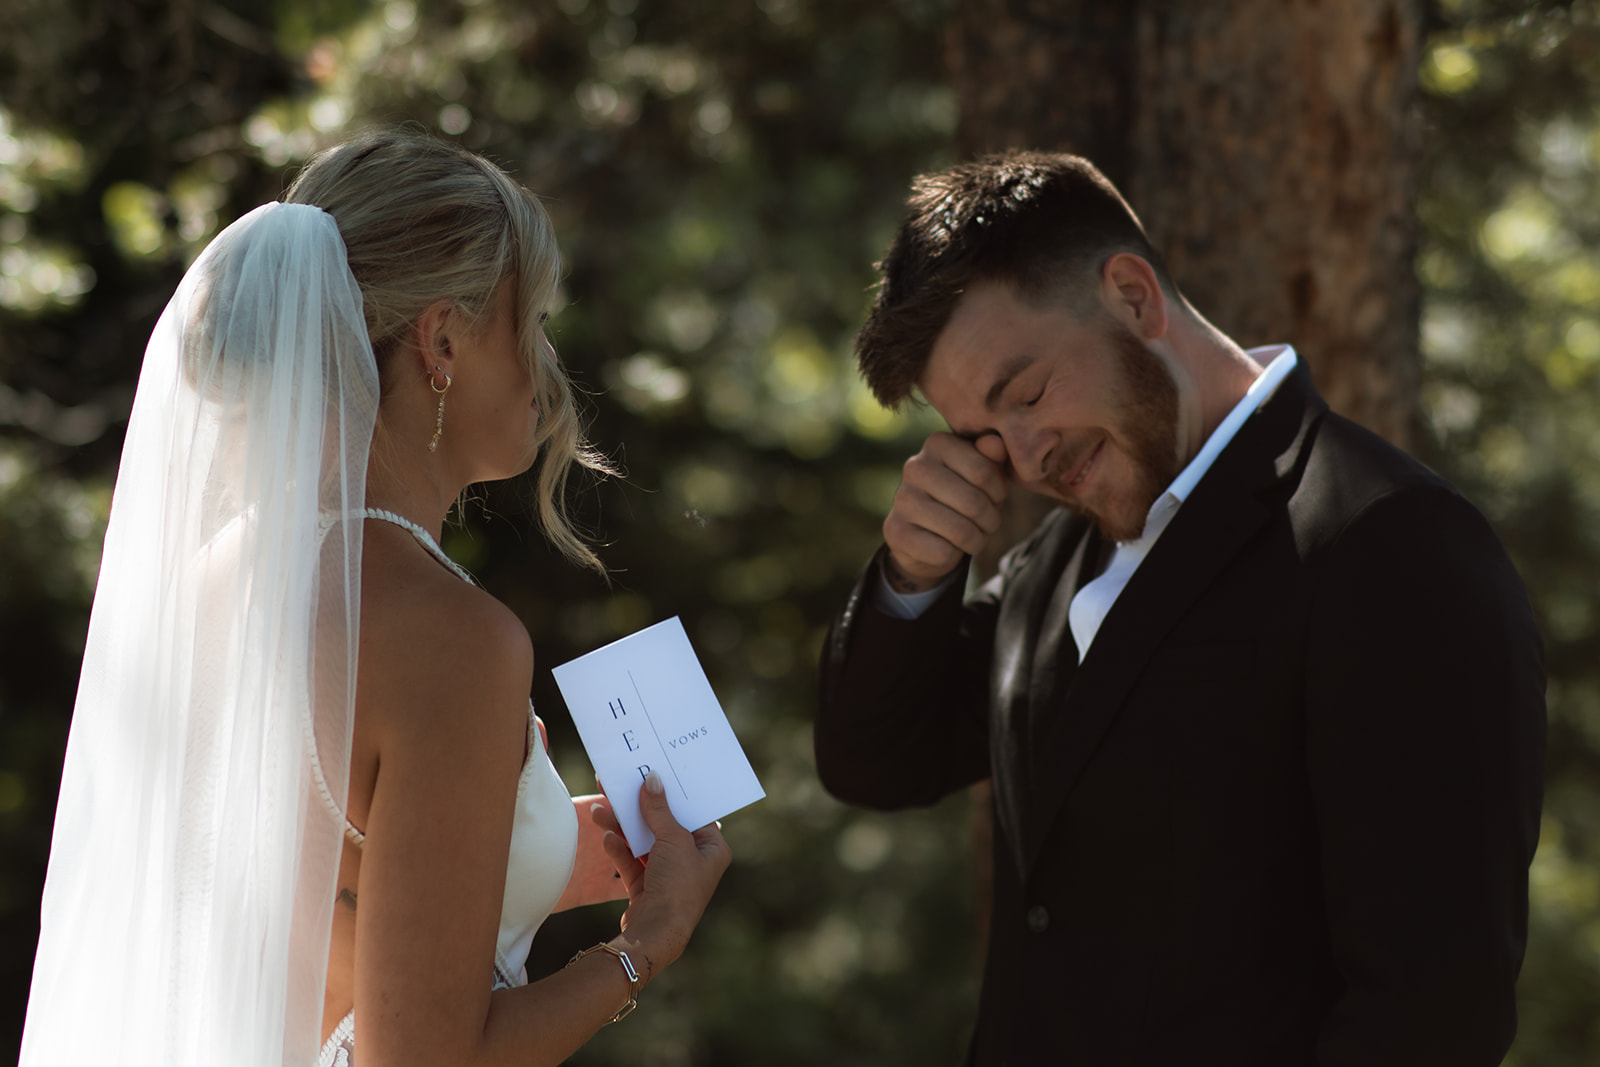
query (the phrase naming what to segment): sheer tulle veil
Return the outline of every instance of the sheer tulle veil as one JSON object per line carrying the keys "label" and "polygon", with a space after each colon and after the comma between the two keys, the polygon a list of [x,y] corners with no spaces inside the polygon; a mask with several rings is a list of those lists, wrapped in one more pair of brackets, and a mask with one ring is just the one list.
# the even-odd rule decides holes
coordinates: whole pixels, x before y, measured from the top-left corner
{"label": "sheer tulle veil", "polygon": [[360,509],[379,396],[377,370],[341,234],[331,215],[307,205],[267,204],[225,229],[192,266],[151,336],[122,454],[61,785],[21,1059],[24,1066],[142,1064],[167,1066],[311,1064],[316,1059],[349,764],[359,609]]}

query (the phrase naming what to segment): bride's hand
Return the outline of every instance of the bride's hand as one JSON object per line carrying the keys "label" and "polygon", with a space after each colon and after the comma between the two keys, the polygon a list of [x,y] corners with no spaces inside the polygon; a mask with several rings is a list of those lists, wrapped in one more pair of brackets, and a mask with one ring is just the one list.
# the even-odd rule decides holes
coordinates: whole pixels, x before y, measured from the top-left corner
{"label": "bride's hand", "polygon": [[628,894],[612,859],[602,843],[607,828],[592,813],[598,807],[609,809],[607,798],[602,794],[574,796],[572,802],[578,815],[579,834],[573,871],[563,895],[552,910],[558,912],[574,907],[625,899]]}
{"label": "bride's hand", "polygon": [[621,920],[621,948],[633,941],[645,958],[641,970],[646,980],[680,956],[721,878],[731,862],[731,852],[716,824],[691,832],[682,827],[672,815],[660,777],[652,771],[639,793],[640,814],[656,839],[646,863],[634,857],[610,809],[596,804],[591,815],[606,832],[602,842],[627,892],[630,903]]}

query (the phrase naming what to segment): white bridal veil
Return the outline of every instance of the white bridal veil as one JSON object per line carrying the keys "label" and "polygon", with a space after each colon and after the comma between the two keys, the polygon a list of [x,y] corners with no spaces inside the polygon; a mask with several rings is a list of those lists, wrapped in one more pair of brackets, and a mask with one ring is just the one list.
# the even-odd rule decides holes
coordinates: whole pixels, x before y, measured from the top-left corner
{"label": "white bridal veil", "polygon": [[24,1067],[129,1064],[175,1067],[311,1065],[317,1055],[349,762],[358,625],[361,525],[366,466],[378,403],[377,371],[342,239],[333,218],[314,206],[267,204],[225,229],[189,270],[150,339],[122,454],[61,785],[21,1059]]}

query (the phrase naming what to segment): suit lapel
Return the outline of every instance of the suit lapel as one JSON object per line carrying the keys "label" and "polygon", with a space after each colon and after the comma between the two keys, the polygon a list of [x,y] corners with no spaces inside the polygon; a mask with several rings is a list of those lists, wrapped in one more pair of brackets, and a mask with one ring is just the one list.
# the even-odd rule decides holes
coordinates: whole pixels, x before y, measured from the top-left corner
{"label": "suit lapel", "polygon": [[[1171,629],[1271,516],[1270,492],[1298,469],[1305,442],[1325,407],[1312,388],[1303,363],[1283,382],[1278,391],[1243,427],[1195,488],[1107,614],[1086,655],[1075,669],[1039,675],[1042,686],[1031,694],[1033,710],[1029,741],[1031,771],[1023,870],[1031,869],[1050,825],[1123,706],[1124,700]],[[1077,658],[1062,604],[1058,662]],[[1040,643],[1041,657],[1056,646]]]}
{"label": "suit lapel", "polygon": [[[1079,539],[1068,564],[1054,588],[1037,630],[1036,649],[1027,691],[1027,748],[1023,754],[1027,772],[1021,776],[1029,784],[1030,800],[1024,809],[1036,825],[1041,813],[1031,799],[1038,794],[1040,786],[1057,774],[1048,746],[1039,742],[1051,728],[1052,708],[1059,706],[1059,695],[1069,690],[1081,662],[1070,624],[1070,606],[1078,591],[1103,570],[1112,547],[1092,526]],[[1027,840],[1032,840],[1043,826],[1030,826]]]}
{"label": "suit lapel", "polygon": [[[1013,588],[1028,591],[1027,595],[1004,600],[996,630],[996,658],[991,679],[991,737],[995,805],[1020,874],[1024,871],[1024,844],[1029,834],[1030,787],[1028,762],[1032,724],[1031,695],[1042,671],[1053,680],[1057,674],[1055,641],[1046,636],[1064,628],[1053,621],[1059,607],[1063,615],[1074,591],[1081,585],[1087,544],[1099,541],[1092,533],[1085,537],[1086,521],[1061,511],[1050,520],[1060,524],[1012,579]],[[1066,677],[1077,660],[1069,629],[1066,633]]]}

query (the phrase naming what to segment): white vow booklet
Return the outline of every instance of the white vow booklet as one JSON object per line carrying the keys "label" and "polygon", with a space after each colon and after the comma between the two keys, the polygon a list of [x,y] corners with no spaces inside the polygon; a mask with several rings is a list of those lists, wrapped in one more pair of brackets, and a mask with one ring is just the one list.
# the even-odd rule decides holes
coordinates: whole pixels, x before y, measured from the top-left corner
{"label": "white vow booklet", "polygon": [[637,798],[645,775],[652,769],[660,774],[673,815],[692,831],[760,799],[765,795],[717,699],[677,617],[673,617],[554,668],[552,674],[565,699],[581,739],[635,856],[649,852],[655,840],[639,813]]}

